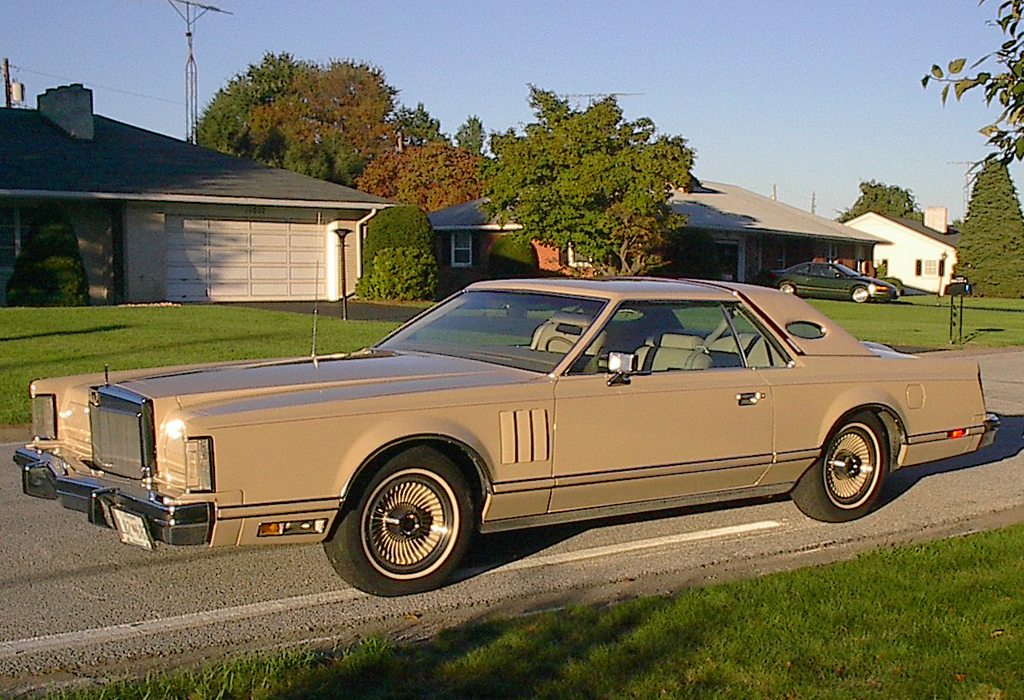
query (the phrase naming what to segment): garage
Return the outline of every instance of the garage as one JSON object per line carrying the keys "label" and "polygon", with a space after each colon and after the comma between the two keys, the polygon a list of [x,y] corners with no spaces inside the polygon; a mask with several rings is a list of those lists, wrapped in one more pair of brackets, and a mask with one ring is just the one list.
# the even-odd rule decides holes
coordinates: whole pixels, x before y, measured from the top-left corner
{"label": "garage", "polygon": [[170,301],[194,302],[215,301],[302,300],[325,298],[326,280],[324,227],[314,224],[242,220],[224,220],[168,216],[166,220],[166,298]]}

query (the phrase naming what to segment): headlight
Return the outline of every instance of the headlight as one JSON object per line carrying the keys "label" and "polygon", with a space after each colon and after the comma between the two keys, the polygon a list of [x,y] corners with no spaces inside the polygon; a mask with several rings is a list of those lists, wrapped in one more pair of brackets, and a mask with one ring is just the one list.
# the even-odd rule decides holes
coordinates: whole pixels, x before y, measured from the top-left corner
{"label": "headlight", "polygon": [[869,283],[868,285],[868,289],[869,293],[873,295],[877,292],[879,288],[878,287],[875,283]]}
{"label": "headlight", "polygon": [[37,439],[46,440],[56,439],[57,435],[56,412],[56,405],[55,394],[41,394],[32,398],[32,426],[33,434]]}
{"label": "headlight", "polygon": [[206,437],[186,439],[186,487],[189,492],[202,491],[213,491],[213,443],[212,438]]}

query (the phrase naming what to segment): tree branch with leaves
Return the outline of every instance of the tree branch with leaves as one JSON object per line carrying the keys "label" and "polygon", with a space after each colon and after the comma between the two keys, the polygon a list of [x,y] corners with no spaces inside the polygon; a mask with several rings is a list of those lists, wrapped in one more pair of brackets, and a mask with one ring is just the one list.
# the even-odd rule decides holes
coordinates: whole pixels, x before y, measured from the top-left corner
{"label": "tree branch with leaves", "polygon": [[988,144],[996,150],[992,157],[1008,163],[1014,160],[1024,160],[1024,32],[1021,23],[1024,0],[1005,0],[998,5],[995,19],[990,23],[1001,28],[1004,40],[998,49],[980,58],[971,65],[966,73],[967,59],[959,58],[949,62],[945,70],[937,64],[933,65],[930,72],[922,78],[922,84],[926,89],[931,82],[944,83],[941,98],[945,105],[951,90],[958,102],[969,91],[980,89],[988,106],[998,105],[1001,111],[997,119],[980,131],[988,138]]}

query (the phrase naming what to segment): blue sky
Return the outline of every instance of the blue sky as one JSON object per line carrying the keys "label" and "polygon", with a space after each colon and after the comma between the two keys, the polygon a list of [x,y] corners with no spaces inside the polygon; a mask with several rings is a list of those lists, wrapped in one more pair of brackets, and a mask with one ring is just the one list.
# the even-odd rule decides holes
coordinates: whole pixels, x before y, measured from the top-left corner
{"label": "blue sky", "polygon": [[[1002,42],[999,30],[986,24],[997,8],[996,0],[978,6],[976,0],[747,0],[684,0],[628,3],[593,0],[589,3],[462,0],[378,3],[343,0],[204,0],[234,14],[205,14],[196,24],[195,43],[201,108],[231,78],[270,50],[317,62],[350,58],[378,65],[409,107],[421,101],[450,134],[471,114],[479,115],[490,132],[529,123],[528,83],[563,94],[638,93],[619,98],[627,118],[650,116],[661,132],[685,137],[697,152],[695,174],[701,179],[735,184],[768,196],[775,185],[781,201],[809,210],[815,192],[817,213],[831,218],[856,200],[860,180],[875,179],[911,189],[922,206],[948,206],[953,219],[963,214],[964,161],[977,161],[986,155],[985,139],[976,132],[996,116],[976,94],[942,108],[938,88],[921,89],[920,78],[932,64],[963,56],[973,61]],[[78,81],[93,89],[96,113],[173,136],[184,136],[185,23],[165,0],[7,0],[0,12],[0,55],[10,58],[14,78],[26,84],[27,104],[48,87]],[[1019,185],[1023,169],[1015,165],[1011,172]]]}

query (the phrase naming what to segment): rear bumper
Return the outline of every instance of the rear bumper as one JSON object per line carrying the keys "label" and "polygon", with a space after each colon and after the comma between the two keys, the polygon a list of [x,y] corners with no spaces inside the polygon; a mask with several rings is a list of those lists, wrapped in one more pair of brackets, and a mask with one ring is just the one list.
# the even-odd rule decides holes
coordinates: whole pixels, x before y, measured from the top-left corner
{"label": "rear bumper", "polygon": [[986,447],[994,443],[1001,424],[1000,418],[995,413],[987,413],[984,423],[985,431],[979,444],[978,449]]}
{"label": "rear bumper", "polygon": [[211,503],[201,503],[178,505],[167,505],[159,494],[139,486],[110,482],[93,477],[71,476],[60,458],[50,453],[28,447],[17,449],[13,459],[21,471],[23,492],[29,496],[60,501],[63,507],[86,513],[90,523],[107,528],[114,528],[111,512],[112,507],[140,516],[145,522],[153,540],[173,545],[193,545],[206,544],[209,540],[213,522]]}

